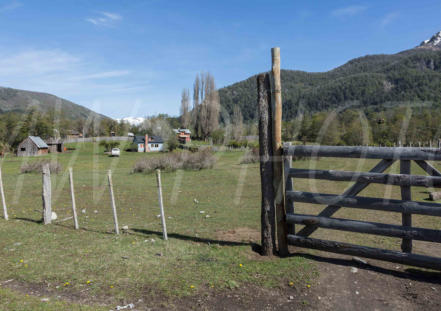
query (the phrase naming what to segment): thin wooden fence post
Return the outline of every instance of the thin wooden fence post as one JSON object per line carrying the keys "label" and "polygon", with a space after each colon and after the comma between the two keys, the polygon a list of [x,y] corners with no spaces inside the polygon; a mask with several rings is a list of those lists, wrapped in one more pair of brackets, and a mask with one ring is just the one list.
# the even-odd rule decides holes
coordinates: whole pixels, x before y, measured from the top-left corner
{"label": "thin wooden fence post", "polygon": [[[410,160],[401,160],[400,163],[400,174],[405,174],[410,175],[411,169],[411,164]],[[403,252],[410,253],[412,252],[412,239],[408,238],[403,238],[402,241],[401,248]],[[411,187],[409,186],[401,186],[401,194],[402,200],[407,201],[411,201]],[[411,227],[412,225],[412,214],[408,213],[403,213],[402,216],[402,225],[407,227]]]}
{"label": "thin wooden fence post", "polygon": [[112,179],[111,170],[109,170],[108,173],[108,180],[110,192],[111,204],[112,209],[113,213],[114,222],[115,228],[115,232],[118,236],[119,232],[119,228],[117,214],[114,196]]}
{"label": "thin wooden fence post", "polygon": [[260,74],[257,78],[259,127],[259,147],[260,165],[261,187],[261,242],[262,246],[261,253],[264,256],[270,256],[276,252],[275,233],[275,209],[273,179],[273,158],[272,115],[270,79],[269,74]]}
{"label": "thin wooden fence post", "polygon": [[3,208],[4,219],[6,220],[10,219],[8,217],[7,208],[4,191],[2,178],[2,174],[1,167],[0,168],[0,192]]}
{"label": "thin wooden fence post", "polygon": [[160,210],[161,220],[162,223],[163,237],[164,240],[168,240],[166,225],[164,209],[163,204],[162,190],[161,179],[161,173],[159,169],[156,170],[156,175],[158,190],[158,194]]}
{"label": "thin wooden fence post", "polygon": [[[289,176],[289,172],[291,168],[292,164],[292,156],[288,154],[284,154],[283,158],[284,160],[284,173],[285,191],[293,191],[293,179]],[[288,214],[293,214],[294,212],[294,202],[285,196],[286,212]],[[295,234],[295,224],[289,224],[288,227],[288,234]],[[284,144],[284,147],[290,147],[292,143],[288,142]]]}
{"label": "thin wooden fence post", "polygon": [[70,187],[72,203],[72,209],[74,222],[74,226],[77,231],[79,228],[78,220],[77,218],[76,205],[74,189],[73,176],[72,168],[69,168],[69,173]]}
{"label": "thin wooden fence post", "polygon": [[282,105],[281,88],[280,65],[280,48],[276,47],[272,49],[272,72],[274,83],[274,97],[275,101],[274,110],[273,128],[274,170],[274,176],[273,185],[275,189],[276,216],[277,230],[278,250],[280,256],[286,256],[288,253],[286,216],[285,208],[283,171],[282,150]]}
{"label": "thin wooden fence post", "polygon": [[43,194],[42,192],[43,208],[43,221],[45,225],[47,224],[51,224],[52,219],[51,200],[51,176],[49,164],[44,164],[42,170]]}

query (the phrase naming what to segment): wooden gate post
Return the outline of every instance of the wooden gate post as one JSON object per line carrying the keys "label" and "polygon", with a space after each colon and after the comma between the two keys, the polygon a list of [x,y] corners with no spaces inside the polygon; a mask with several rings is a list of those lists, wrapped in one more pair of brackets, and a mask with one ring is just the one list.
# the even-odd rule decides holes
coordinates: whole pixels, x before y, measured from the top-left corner
{"label": "wooden gate post", "polygon": [[283,166],[282,155],[282,105],[281,88],[280,65],[280,48],[276,47],[272,49],[272,72],[274,83],[274,94],[275,104],[274,108],[273,131],[274,175],[273,184],[275,191],[276,214],[277,230],[278,250],[280,256],[285,256],[288,254],[287,233],[286,215],[284,197]]}
{"label": "wooden gate post", "polygon": [[72,168],[69,168],[69,175],[70,187],[72,203],[72,209],[74,222],[74,226],[77,231],[79,228],[78,220],[77,218],[76,205],[74,189],[73,176]]}
{"label": "wooden gate post", "polygon": [[47,163],[43,165],[42,172],[43,189],[42,193],[43,207],[43,221],[45,225],[47,224],[51,224],[52,219],[51,200],[51,177],[50,168],[48,163]]}
{"label": "wooden gate post", "polygon": [[108,170],[108,179],[110,194],[111,204],[113,215],[115,228],[115,232],[118,236],[119,234],[119,228],[117,214],[115,201],[114,196],[112,179],[111,170]]}
{"label": "wooden gate post", "polygon": [[6,203],[4,191],[2,178],[2,174],[1,167],[0,168],[0,192],[3,208],[4,219],[7,220],[8,220],[7,206]]}
{"label": "wooden gate post", "polygon": [[[401,160],[400,163],[400,174],[410,174],[411,172],[411,164],[410,160]],[[410,253],[412,252],[412,239],[408,238],[403,238],[402,241],[401,248],[403,252]],[[409,186],[401,186],[401,194],[402,200],[409,201],[411,201],[411,187]],[[411,227],[412,225],[412,214],[404,213],[402,215],[402,225],[407,227]]]}
{"label": "wooden gate post", "polygon": [[273,170],[273,156],[272,117],[271,94],[270,77],[268,73],[266,74],[260,74],[257,78],[258,102],[259,130],[259,145],[261,188],[261,242],[262,246],[261,253],[264,256],[270,256],[276,252],[275,233],[275,213],[274,190],[272,182],[274,173]]}

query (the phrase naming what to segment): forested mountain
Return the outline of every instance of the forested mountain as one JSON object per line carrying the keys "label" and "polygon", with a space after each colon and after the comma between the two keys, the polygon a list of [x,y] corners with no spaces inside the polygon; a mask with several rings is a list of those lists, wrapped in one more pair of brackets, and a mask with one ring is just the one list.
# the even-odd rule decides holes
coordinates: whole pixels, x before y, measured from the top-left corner
{"label": "forested mountain", "polygon": [[[316,112],[332,109],[352,102],[351,106],[371,107],[389,102],[410,101],[429,101],[436,104],[441,104],[441,31],[428,40],[423,41],[418,47],[391,55],[370,55],[354,59],[343,65],[330,71],[321,73],[312,73],[290,70],[282,70],[281,75],[282,83],[283,115],[285,120],[289,120],[295,117],[299,111],[308,112]],[[239,104],[245,121],[255,120],[257,115],[256,103],[257,99],[256,75],[245,80],[219,90],[220,100],[222,108],[232,115],[234,106]]]}
{"label": "forested mountain", "polygon": [[7,113],[27,114],[32,111],[36,111],[47,114],[48,113],[60,113],[60,117],[70,120],[79,120],[83,119],[85,120],[90,117],[90,119],[109,119],[105,116],[97,113],[89,109],[66,100],[50,94],[0,87],[0,114]]}

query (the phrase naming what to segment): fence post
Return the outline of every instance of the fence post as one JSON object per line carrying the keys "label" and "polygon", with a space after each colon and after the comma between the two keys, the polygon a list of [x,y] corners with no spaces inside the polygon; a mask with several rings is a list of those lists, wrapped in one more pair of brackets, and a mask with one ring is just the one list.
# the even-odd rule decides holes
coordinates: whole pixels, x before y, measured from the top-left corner
{"label": "fence post", "polygon": [[70,166],[69,171],[70,189],[71,193],[72,205],[72,209],[74,221],[74,226],[77,231],[79,228],[78,220],[77,217],[76,206],[74,189],[73,176],[72,168]]}
{"label": "fence post", "polygon": [[47,163],[43,165],[42,171],[43,191],[42,195],[43,205],[43,221],[45,225],[47,224],[51,224],[52,219],[51,200],[51,177],[50,168],[48,163]]}
{"label": "fence post", "polygon": [[259,131],[259,152],[260,166],[261,188],[261,242],[262,246],[261,253],[264,256],[269,256],[276,252],[275,233],[275,209],[273,181],[273,157],[272,116],[271,93],[270,79],[269,74],[260,74],[257,78],[258,101]]}
{"label": "fence post", "polygon": [[282,141],[281,137],[282,123],[282,105],[281,88],[280,65],[280,48],[276,47],[272,49],[272,71],[274,82],[274,95],[275,103],[274,107],[273,132],[274,166],[274,174],[273,185],[275,189],[275,194],[277,231],[278,249],[280,256],[286,256],[288,253],[286,216],[284,200],[283,164],[282,159]]}
{"label": "fence post", "polygon": [[[284,165],[283,163],[284,170],[284,174],[285,192],[288,191],[292,191],[293,189],[293,180],[289,175],[289,171],[292,165],[292,156],[288,155],[284,155],[283,157]],[[285,196],[286,212],[287,213],[293,214],[294,212],[294,202]],[[295,234],[295,224],[292,224],[287,226],[288,233],[291,234]],[[284,143],[284,147],[288,147],[291,146],[291,142]]]}
{"label": "fence post", "polygon": [[114,223],[115,227],[115,231],[118,236],[119,232],[119,228],[117,214],[114,196],[112,179],[111,170],[108,170],[108,180],[110,192],[111,204],[112,209],[113,213]]}
{"label": "fence post", "polygon": [[2,177],[2,171],[0,166],[0,192],[3,208],[4,219],[7,220],[8,220],[7,206],[6,203],[4,191]]}
{"label": "fence post", "polygon": [[161,177],[161,173],[159,169],[156,170],[156,175],[158,190],[158,194],[160,210],[161,220],[162,224],[163,236],[164,240],[168,240],[165,217],[163,203],[162,192]]}
{"label": "fence post", "polygon": [[[409,175],[411,171],[411,164],[410,160],[400,160],[400,174],[407,174]],[[412,239],[408,238],[403,238],[402,241],[401,248],[403,252],[411,253],[412,251]],[[401,186],[401,194],[402,200],[410,201],[411,199],[411,187],[409,186]],[[404,213],[402,215],[402,225],[407,227],[411,227],[412,225],[412,217],[411,219],[412,214]]]}

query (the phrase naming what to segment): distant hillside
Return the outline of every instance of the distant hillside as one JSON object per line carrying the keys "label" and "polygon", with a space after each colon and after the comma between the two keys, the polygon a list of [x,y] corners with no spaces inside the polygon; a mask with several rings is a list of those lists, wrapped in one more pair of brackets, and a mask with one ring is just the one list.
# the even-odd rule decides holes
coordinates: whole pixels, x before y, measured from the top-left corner
{"label": "distant hillside", "polygon": [[[284,119],[290,119],[296,116],[299,109],[309,112],[316,112],[336,108],[349,101],[358,101],[361,107],[369,107],[387,102],[406,101],[430,101],[436,103],[441,103],[441,32],[434,35],[431,39],[423,41],[418,47],[392,55],[374,55],[357,58],[333,70],[322,73],[310,73],[301,71],[285,70],[281,71]],[[250,78],[219,90],[221,105],[231,116],[235,104],[240,106],[245,121],[253,120],[257,118],[256,100],[257,102],[256,75]]]}
{"label": "distant hillside", "polygon": [[24,113],[34,110],[46,113],[55,111],[57,103],[60,103],[61,107],[60,112],[63,117],[69,120],[75,120],[86,119],[91,116],[96,119],[108,119],[108,117],[97,113],[89,109],[69,101],[50,94],[0,87],[0,114],[9,112]]}

